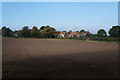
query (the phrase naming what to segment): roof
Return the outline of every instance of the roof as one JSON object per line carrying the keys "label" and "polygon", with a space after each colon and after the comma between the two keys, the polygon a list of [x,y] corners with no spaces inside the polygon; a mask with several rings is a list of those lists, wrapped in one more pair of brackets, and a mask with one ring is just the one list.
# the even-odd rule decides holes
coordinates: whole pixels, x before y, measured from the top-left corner
{"label": "roof", "polygon": [[89,32],[85,32],[85,34],[92,34]]}
{"label": "roof", "polygon": [[65,34],[67,32],[60,32],[60,34]]}
{"label": "roof", "polygon": [[78,35],[81,33],[77,32],[77,36]]}
{"label": "roof", "polygon": [[79,35],[81,33],[77,32],[72,32],[68,35]]}

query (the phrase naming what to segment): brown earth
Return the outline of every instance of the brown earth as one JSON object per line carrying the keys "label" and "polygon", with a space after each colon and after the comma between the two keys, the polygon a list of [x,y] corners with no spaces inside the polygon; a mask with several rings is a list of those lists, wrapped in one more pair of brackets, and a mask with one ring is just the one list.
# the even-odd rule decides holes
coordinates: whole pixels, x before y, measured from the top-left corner
{"label": "brown earth", "polygon": [[68,40],[48,39],[21,39],[7,38],[3,38],[2,40],[2,44],[3,72],[3,78],[118,78],[118,44],[116,43],[93,42],[82,41],[76,40]]}

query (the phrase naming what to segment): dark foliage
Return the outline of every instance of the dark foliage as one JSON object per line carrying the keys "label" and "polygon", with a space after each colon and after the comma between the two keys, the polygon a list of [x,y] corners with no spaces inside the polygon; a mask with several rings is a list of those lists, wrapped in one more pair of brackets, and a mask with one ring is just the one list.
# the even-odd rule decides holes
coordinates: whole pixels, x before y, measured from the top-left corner
{"label": "dark foliage", "polygon": [[120,26],[112,26],[112,28],[108,31],[110,32],[108,32],[111,37],[120,38]]}
{"label": "dark foliage", "polygon": [[13,36],[13,33],[11,29],[10,28],[6,28],[5,26],[3,27],[2,28],[2,36],[10,37]]}
{"label": "dark foliage", "polygon": [[100,29],[99,31],[98,29],[97,36],[100,37],[106,37],[107,35],[105,30],[104,29]]}

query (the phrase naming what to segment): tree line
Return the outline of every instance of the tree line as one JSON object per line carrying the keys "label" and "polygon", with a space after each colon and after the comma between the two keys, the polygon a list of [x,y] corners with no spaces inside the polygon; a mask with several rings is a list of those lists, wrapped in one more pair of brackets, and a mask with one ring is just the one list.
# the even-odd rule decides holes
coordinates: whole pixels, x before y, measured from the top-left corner
{"label": "tree line", "polygon": [[[112,28],[110,28],[109,32],[108,30],[109,36],[109,37],[120,38],[120,26],[112,26]],[[100,37],[107,36],[106,31],[103,29],[99,30],[97,33],[98,37]]]}
{"label": "tree line", "polygon": [[37,38],[56,38],[58,33],[60,32],[56,31],[56,29],[52,27],[48,26],[41,26],[41,28],[39,29],[35,26],[34,25],[32,29],[28,29],[30,28],[28,26],[24,26],[21,30],[17,30],[13,31],[9,28],[6,28],[5,26],[3,27],[2,28],[2,36],[9,37],[13,37],[14,36],[24,38],[28,38],[32,37]]}
{"label": "tree line", "polygon": [[[59,36],[60,31],[56,31],[56,29],[48,25],[46,26],[41,26],[39,30],[36,26],[33,26],[32,30],[31,28],[30,30],[28,26],[24,26],[21,30],[17,30],[13,31],[9,28],[4,27],[6,26],[2,27],[2,36],[9,37],[18,36],[16,37],[27,38],[33,37],[36,38],[57,38],[58,34]],[[110,28],[108,32],[109,33],[109,37],[107,34],[107,32],[103,29],[98,30],[96,35],[95,33],[94,36],[101,37],[107,37],[120,38],[120,26],[112,26],[112,28]],[[86,31],[84,30],[79,30],[81,31],[75,31],[77,32],[81,32],[79,33]],[[70,34],[72,31],[71,30],[67,33]]]}

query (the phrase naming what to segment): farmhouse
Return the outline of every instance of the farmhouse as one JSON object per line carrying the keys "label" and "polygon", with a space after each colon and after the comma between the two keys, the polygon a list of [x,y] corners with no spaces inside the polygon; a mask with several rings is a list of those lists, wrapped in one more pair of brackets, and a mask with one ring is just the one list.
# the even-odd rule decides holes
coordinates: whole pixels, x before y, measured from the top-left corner
{"label": "farmhouse", "polygon": [[68,32],[60,32],[60,36],[59,34],[60,38],[64,38],[66,33]]}
{"label": "farmhouse", "polygon": [[19,36],[18,33],[15,33],[14,36],[17,37]]}
{"label": "farmhouse", "polygon": [[89,31],[85,31],[85,32],[80,33],[79,37],[89,36],[88,35],[90,36],[91,35],[92,35]]}
{"label": "farmhouse", "polygon": [[70,37],[80,37],[89,36],[93,35],[88,31],[83,32],[79,33],[81,32],[71,32],[69,35],[68,32],[60,32],[59,34],[59,38]]}
{"label": "farmhouse", "polygon": [[76,37],[81,33],[77,32],[72,32],[67,36],[70,37]]}

